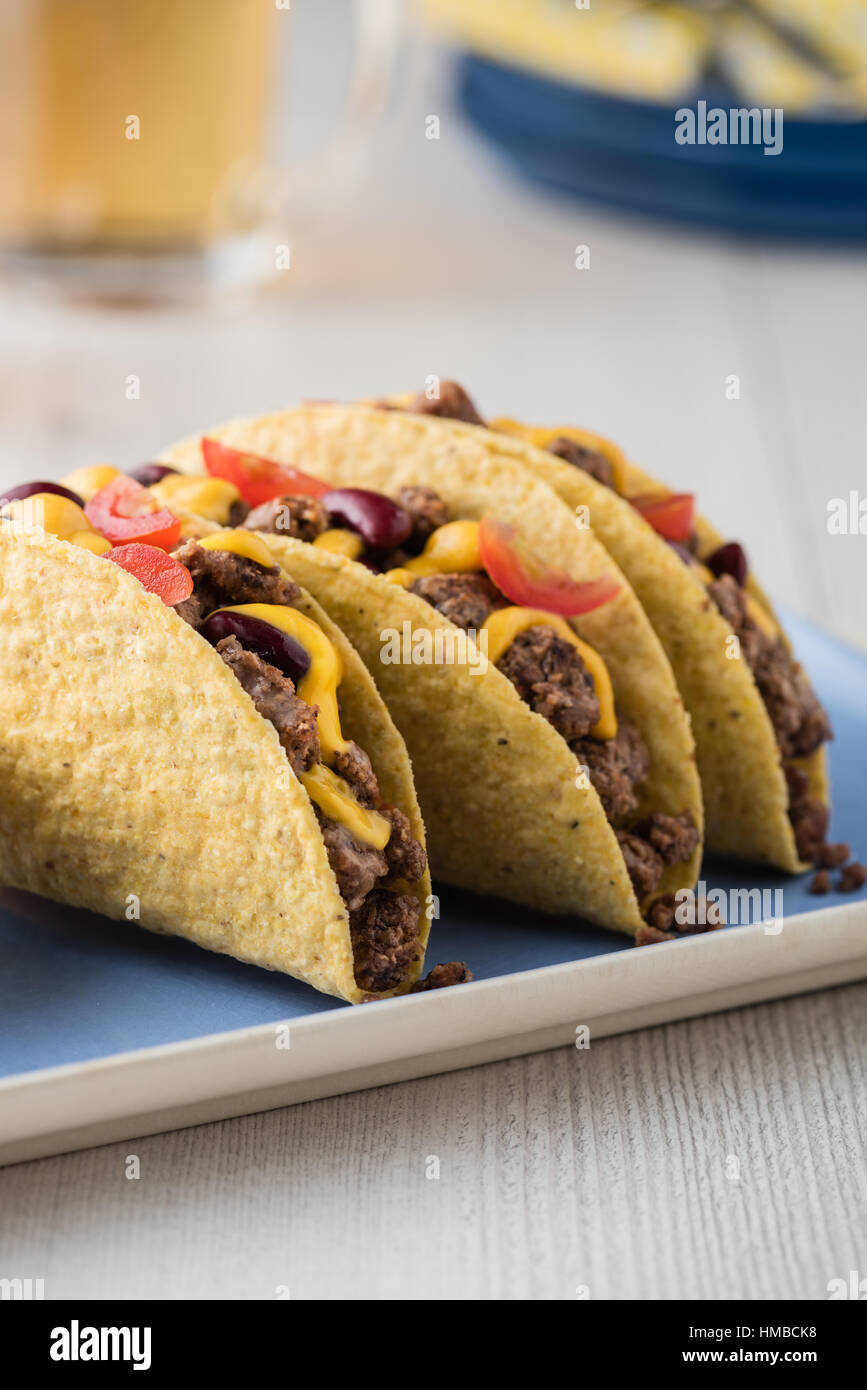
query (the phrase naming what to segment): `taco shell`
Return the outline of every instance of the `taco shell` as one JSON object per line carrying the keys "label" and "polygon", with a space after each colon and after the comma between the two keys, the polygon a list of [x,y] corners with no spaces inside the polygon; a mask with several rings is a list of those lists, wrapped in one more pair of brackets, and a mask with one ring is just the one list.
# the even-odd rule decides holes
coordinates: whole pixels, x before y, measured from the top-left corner
{"label": "taco shell", "polygon": [[[285,568],[323,604],[360,652],[407,742],[424,811],[434,874],[476,891],[491,892],[550,911],[568,911],[633,934],[643,921],[617,842],[594,789],[576,786],[576,761],[560,734],[522,702],[509,681],[492,666],[481,675],[466,663],[408,665],[382,663],[382,632],[409,626],[454,634],[454,626],[425,601],[355,563],[315,547],[269,534],[267,540]],[[434,488],[460,517],[477,519],[487,514],[515,525],[533,549],[581,581],[617,569],[591,532],[577,529],[574,518],[553,491],[521,466],[479,446],[480,431],[456,438],[421,417],[361,407],[316,405],[208,431],[224,443],[293,464],[338,486],[361,486],[393,494],[401,485],[424,483]],[[651,753],[651,773],[644,786],[639,813],[690,811],[700,832],[702,824],[701,796],[688,718],[664,653],[629,585],[620,574],[621,591],[600,609],[571,620],[578,634],[601,654],[611,674],[619,710],[636,723]],[[199,436],[167,450],[161,459],[184,472],[202,472]],[[694,886],[700,860],[700,847],[688,863],[667,867],[658,892]]]}
{"label": "taco shell", "polygon": [[[571,508],[588,507],[592,528],[627,575],[665,649],[692,720],[704,797],[708,848],[743,859],[769,863],[793,874],[811,867],[799,859],[788,811],[789,796],[774,729],[747,661],[729,654],[732,630],[705,591],[699,578],[626,499],[579,469],[545,451],[511,436],[453,422],[450,428],[482,439],[486,434],[501,457],[517,460],[552,487]],[[619,487],[632,496],[660,489],[660,483],[628,461],[618,448],[602,437],[586,431],[565,428],[554,433],[566,434],[601,452],[611,461]],[[822,747],[807,758],[796,760],[809,776],[811,795],[828,805],[829,795],[826,753]],[[702,517],[695,518],[700,556],[723,544],[723,537]],[[765,594],[750,572],[745,588],[774,621],[789,644]]]}
{"label": "taco shell", "polygon": [[[160,932],[182,936],[210,950],[289,975],[353,1003],[364,997],[355,982],[349,924],[311,803],[289,765],[273,727],[260,716],[234,676],[204,639],[122,568],[39,530],[0,528],[0,882]],[[369,752],[384,798],[404,809],[420,842],[424,836],[405,748],[361,661],[328,617],[306,595],[297,606],[320,624],[340,651],[345,666],[340,696],[343,730]],[[422,901],[422,937],[427,935],[428,875],[412,889]]]}

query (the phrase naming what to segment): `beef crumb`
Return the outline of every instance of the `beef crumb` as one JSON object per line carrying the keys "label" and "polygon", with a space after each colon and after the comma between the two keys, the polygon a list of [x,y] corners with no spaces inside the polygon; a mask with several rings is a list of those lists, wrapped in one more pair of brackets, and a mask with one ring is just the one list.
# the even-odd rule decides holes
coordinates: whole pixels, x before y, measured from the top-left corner
{"label": "beef crumb", "polygon": [[409,993],[414,994],[453,986],[471,982],[474,977],[465,962],[459,961],[438,964],[432,968],[426,977],[412,985]]}
{"label": "beef crumb", "polygon": [[819,859],[827,831],[829,815],[828,807],[809,794],[809,777],[800,767],[791,765],[783,767],[789,792],[789,803],[788,814],[795,836],[797,853],[803,862],[814,863]]}
{"label": "beef crumb", "polygon": [[861,863],[856,861],[843,868],[837,886],[839,892],[854,892],[863,886],[867,880],[867,868]]}
{"label": "beef crumb", "polygon": [[362,908],[378,881],[386,877],[388,870],[385,854],[374,847],[356,840],[346,827],[326,817],[314,806],[325,845],[329,863],[337,881],[339,892],[350,914]]}
{"label": "beef crumb", "polygon": [[236,677],[253,702],[258,712],[273,725],[294,772],[298,776],[321,759],[317,722],[318,707],[308,705],[296,696],[294,685],[290,678],[251,651],[244,649],[235,635],[220,640],[215,649]]}
{"label": "beef crumb", "polygon": [[193,594],[174,608],[191,626],[198,627],[209,613],[222,606],[258,602],[290,606],[300,597],[301,591],[298,585],[281,571],[277,564],[267,569],[252,560],[229,551],[203,548],[194,540],[187,540],[174,550],[174,557],[190,571],[194,585]]}
{"label": "beef crumb", "polygon": [[614,739],[600,740],[585,738],[572,741],[569,745],[581,764],[587,767],[591,782],[600,797],[607,817],[613,824],[637,810],[638,799],[635,789],[647,776],[650,763],[649,753],[638,729],[630,720],[619,716],[617,733]]}
{"label": "beef crumb", "polygon": [[348,783],[360,804],[368,808],[378,807],[380,798],[378,782],[367,754],[354,741],[350,741],[344,749],[336,750],[334,758],[334,771]]}
{"label": "beef crumb", "polygon": [[656,812],[644,821],[633,827],[633,831],[649,842],[668,866],[688,862],[699,842],[699,834],[690,811],[677,815]]}
{"label": "beef crumb", "polygon": [[400,809],[390,806],[379,806],[380,813],[390,821],[392,828],[391,835],[384,852],[390,876],[413,883],[418,881],[424,873],[427,865],[427,855],[422,845],[414,838],[408,817]]}
{"label": "beef crumb", "polygon": [[619,829],[615,832],[636,897],[642,899],[656,889],[664,869],[663,859],[649,843],[638,835]]}
{"label": "beef crumb", "polygon": [[322,503],[317,499],[301,496],[284,495],[270,500],[249,512],[244,522],[245,529],[277,534],[307,542],[311,542],[330,526],[328,513]]}
{"label": "beef crumb", "polygon": [[[647,914],[647,923],[639,928],[636,934],[635,945],[641,946],[688,936],[702,934],[719,929],[726,924],[720,906],[706,898],[696,898],[685,913],[678,903],[675,894],[670,893],[662,896],[652,904]],[[688,919],[684,921],[678,921],[678,912]]]}
{"label": "beef crumb", "polygon": [[440,383],[437,397],[429,398],[425,392],[418,393],[407,408],[409,412],[450,419],[483,426],[485,422],[477,410],[468,393],[455,381],[444,381]]}
{"label": "beef crumb", "polygon": [[823,895],[828,893],[831,888],[831,883],[829,874],[827,870],[823,868],[818,871],[813,877],[809,886],[809,893],[817,895]]}
{"label": "beef crumb", "polygon": [[395,497],[396,503],[409,513],[413,522],[412,534],[404,544],[407,554],[418,553],[434,531],[449,521],[449,507],[433,488],[421,485],[400,487]]}
{"label": "beef crumb", "polygon": [[673,933],[676,907],[675,893],[668,893],[655,900],[651,905],[646,914],[646,920],[649,926],[658,931]]}
{"label": "beef crumb", "polygon": [[831,869],[839,867],[845,863],[850,858],[850,846],[845,843],[826,843],[821,848],[819,855],[818,862],[823,869]]}
{"label": "beef crumb", "polygon": [[422,598],[454,624],[466,630],[478,630],[495,608],[506,606],[506,602],[486,575],[477,573],[443,573],[418,578],[410,585],[410,591]]}
{"label": "beef crumb", "polygon": [[744,592],[732,575],[724,574],[707,585],[707,593],[738,636],[742,655],[751,669],[771,721],[782,756],[787,758],[808,756],[832,737],[829,720],[800,667],[781,640],[764,632],[749,615]]}
{"label": "beef crumb", "polygon": [[511,682],[524,702],[545,718],[568,743],[587,735],[600,716],[600,706],[592,677],[578,649],[549,626],[539,624],[519,633],[497,663],[497,667]]}
{"label": "beef crumb", "polygon": [[601,453],[587,447],[567,436],[557,436],[546,445],[547,451],[587,473],[603,486],[610,488],[614,488],[613,470],[610,461]]}
{"label": "beef crumb", "polygon": [[350,912],[350,926],[356,982],[361,989],[374,993],[382,993],[402,983],[420,950],[418,927],[420,904],[414,896],[377,889],[369,894],[358,908]]}

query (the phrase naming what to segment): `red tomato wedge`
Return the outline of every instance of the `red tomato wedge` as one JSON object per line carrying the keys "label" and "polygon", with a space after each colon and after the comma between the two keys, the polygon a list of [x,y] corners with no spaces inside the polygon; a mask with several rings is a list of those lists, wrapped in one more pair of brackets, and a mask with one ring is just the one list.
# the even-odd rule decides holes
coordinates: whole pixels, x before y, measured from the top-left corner
{"label": "red tomato wedge", "polygon": [[479,532],[479,551],[486,571],[493,582],[515,605],[536,608],[568,617],[592,611],[609,601],[620,590],[620,583],[606,572],[596,580],[585,582],[575,581],[563,570],[548,566],[520,539],[514,527],[485,517],[481,522]]}
{"label": "red tomato wedge", "polygon": [[106,553],[105,558],[119,565],[138,580],[146,590],[158,595],[167,605],[172,606],[189,597],[193,589],[193,580],[189,570],[185,566],[161,549],[150,544],[132,543],[116,547]]}
{"label": "red tomato wedge", "polygon": [[227,446],[212,438],[202,437],[201,444],[205,468],[209,475],[227,480],[237,487],[244,501],[255,507],[283,495],[318,497],[331,490],[331,484],[307,474],[289,465]]}
{"label": "red tomato wedge", "polygon": [[96,493],[85,505],[85,513],[92,526],[114,545],[123,545],[130,542],[139,541],[149,546],[169,550],[180,539],[181,523],[168,508],[157,508],[149,491],[134,479],[125,475],[119,475]]}
{"label": "red tomato wedge", "polygon": [[674,541],[684,541],[688,539],[692,531],[695,507],[695,498],[693,494],[682,494],[675,493],[662,497],[652,494],[643,494],[630,498],[631,505],[635,507],[656,532],[666,539]]}

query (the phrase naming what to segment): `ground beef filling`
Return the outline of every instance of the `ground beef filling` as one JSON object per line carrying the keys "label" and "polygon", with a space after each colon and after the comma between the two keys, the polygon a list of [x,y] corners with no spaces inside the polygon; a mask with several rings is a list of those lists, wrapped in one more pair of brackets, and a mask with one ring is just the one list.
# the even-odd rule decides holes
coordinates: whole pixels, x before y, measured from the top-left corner
{"label": "ground beef filling", "polygon": [[578,649],[548,625],[537,625],[520,632],[497,663],[497,667],[511,682],[523,700],[553,726],[570,745],[589,733],[600,717],[600,706],[592,678]]}
{"label": "ground beef filling", "polygon": [[635,940],[637,947],[676,939],[682,936],[701,934],[719,929],[726,924],[720,906],[704,898],[696,898],[685,914],[687,920],[678,922],[678,906],[675,894],[665,894],[654,902],[647,914],[647,922],[638,929]]}
{"label": "ground beef filling", "polygon": [[424,391],[415,396],[407,408],[409,412],[450,419],[483,426],[485,422],[477,410],[470,396],[458,383],[451,381],[440,382],[438,395],[430,399]]}
{"label": "ground beef filling", "polygon": [[[708,594],[739,639],[741,652],[752,672],[773,726],[782,759],[807,757],[833,736],[827,715],[808,683],[801,669],[781,640],[765,633],[749,615],[744,592],[731,575],[724,574],[708,585]],[[808,779],[800,768],[784,767],[789,789],[789,818],[793,827],[799,856],[806,861],[814,861],[821,847],[828,821],[828,809],[819,801],[810,797]]]}
{"label": "ground beef filling", "polygon": [[411,882],[417,882],[425,871],[427,863],[426,852],[418,841],[413,837],[408,817],[396,807],[380,805],[378,811],[392,823],[392,833],[384,851],[390,876]]}
{"label": "ground beef filling", "polygon": [[[496,665],[511,682],[523,700],[561,734],[584,766],[603,803],[607,816],[614,822],[634,812],[639,802],[634,787],[646,778],[650,758],[637,728],[627,719],[619,718],[617,736],[610,740],[595,740],[588,735],[600,716],[600,707],[591,676],[577,648],[547,625],[537,625],[518,635]],[[492,611],[507,602],[484,574],[440,574],[416,580],[410,588],[458,626],[478,630]]]}
{"label": "ground beef filling", "polygon": [[395,501],[411,515],[413,522],[413,531],[405,546],[410,553],[419,551],[433,532],[449,520],[449,507],[435,490],[425,485],[402,486],[395,496]]}
{"label": "ground beef filling", "polygon": [[623,717],[618,717],[618,729],[615,738],[607,740],[597,740],[590,737],[574,740],[570,745],[579,763],[587,767],[590,779],[600,797],[607,816],[614,824],[635,813],[638,806],[637,787],[646,779],[650,763],[649,754],[639,731],[631,721]]}
{"label": "ground beef filling", "polygon": [[663,872],[664,865],[660,855],[654,850],[652,846],[638,835],[618,828],[615,832],[628,873],[636,896],[639,900],[655,891]]}
{"label": "ground beef filling", "polygon": [[229,635],[217,644],[216,650],[252,700],[259,714],[273,725],[294,773],[299,776],[322,759],[315,707],[308,705],[295,695],[293,682],[278,669],[242,646],[237,637]]}
{"label": "ground beef filling", "polygon": [[[401,984],[419,952],[419,901],[411,894],[387,890],[380,885],[387,879],[418,882],[427,867],[425,851],[412,834],[409,820],[400,809],[382,804],[377,780],[367,753],[352,741],[335,754],[334,769],[351,787],[360,804],[375,809],[389,820],[393,830],[384,851],[355,840],[346,828],[316,812],[329,861],[350,918],[356,980],[360,988],[374,994]],[[297,777],[322,759],[315,708],[298,699],[292,679],[242,645],[236,636],[228,636],[215,648],[252,700],[258,712],[272,724]],[[194,580],[193,594],[175,609],[195,628],[217,607],[246,602],[292,603],[302,593],[296,584],[281,573],[277,565],[271,571],[229,551],[206,550],[189,540],[174,553],[189,568]]]}
{"label": "ground beef filling", "polygon": [[808,775],[799,767],[792,765],[784,767],[789,794],[789,818],[793,828],[799,859],[814,864],[820,857],[828,827],[829,811],[827,806],[810,795]]}
{"label": "ground beef filling", "polygon": [[611,462],[602,454],[581,444],[568,436],[557,436],[546,445],[546,451],[583,470],[601,484],[611,489],[615,488]]}
{"label": "ground beef filling", "polygon": [[690,812],[674,815],[656,812],[633,828],[635,832],[641,834],[660,856],[667,866],[689,861],[699,843],[699,834]]}
{"label": "ground beef filling", "polygon": [[435,965],[425,978],[416,982],[410,989],[409,993],[419,993],[471,982],[474,977],[465,962],[456,961]]}
{"label": "ground beef filling", "polygon": [[731,575],[724,574],[708,585],[708,594],[738,636],[742,653],[755,678],[773,725],[782,756],[786,758],[806,757],[815,751],[832,736],[828,718],[799,666],[781,640],[765,633],[748,614],[745,594]]}
{"label": "ground beef filling", "polygon": [[422,598],[457,626],[467,630],[478,631],[494,609],[507,606],[507,602],[486,575],[478,573],[446,573],[421,577],[411,582],[410,591]]}
{"label": "ground beef filling", "polygon": [[690,859],[699,843],[699,835],[690,811],[674,816],[659,811],[627,830],[615,830],[636,896],[640,899],[656,890],[666,866],[686,862]]}
{"label": "ground beef filling", "polygon": [[[330,820],[315,807],[330,865],[337,880],[340,893],[350,913],[359,910],[378,882],[389,874],[384,852],[354,839],[346,827]],[[413,898],[412,901],[418,909],[417,901]]]}
{"label": "ground beef filling", "polygon": [[320,501],[310,497],[285,495],[273,499],[248,512],[243,522],[245,529],[281,535],[307,542],[311,542],[330,526],[328,513]]}
{"label": "ground beef filling", "polygon": [[360,988],[371,993],[380,993],[396,987],[403,982],[420,949],[418,928],[419,906],[418,900],[409,895],[373,889],[355,909],[350,909],[350,928],[356,981]]}
{"label": "ground beef filling", "polygon": [[[600,706],[591,675],[578,649],[550,626],[540,623],[518,634],[496,665],[511,682],[522,699],[553,726],[569,745],[600,797],[606,816],[615,827],[636,813],[639,803],[637,789],[649,773],[650,756],[638,728],[628,719],[619,715],[617,736],[606,741],[593,738],[589,732],[600,718]],[[615,830],[637,898],[655,892],[666,865],[689,861],[700,839],[689,812],[676,816],[657,813],[630,829]],[[485,574],[436,574],[415,580],[410,589],[459,626],[477,631],[493,610],[507,602]]]}
{"label": "ground beef filling", "polygon": [[253,561],[229,551],[205,549],[192,539],[182,543],[173,553],[175,558],[189,570],[195,586],[190,597],[175,606],[175,611],[192,626],[198,628],[207,616],[219,607],[249,603],[266,603],[291,605],[300,597],[301,591],[295,582],[282,573],[278,565],[266,569]]}

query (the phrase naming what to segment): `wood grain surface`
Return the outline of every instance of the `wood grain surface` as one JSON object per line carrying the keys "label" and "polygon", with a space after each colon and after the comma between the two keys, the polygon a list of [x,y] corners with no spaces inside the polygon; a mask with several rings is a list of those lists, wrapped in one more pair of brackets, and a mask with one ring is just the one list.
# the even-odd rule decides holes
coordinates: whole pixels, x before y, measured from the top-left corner
{"label": "wood grain surface", "polygon": [[[857,985],[599,1041],[583,1052],[571,1048],[134,1142],[0,1170],[0,1273],[45,1279],[45,1297],[273,1299],[286,1287],[293,1299],[714,1299],[826,1299],[828,1280],[867,1270],[867,1067],[864,1062],[867,985]],[[130,1154],[140,1157],[140,1178],[126,1177]]]}

